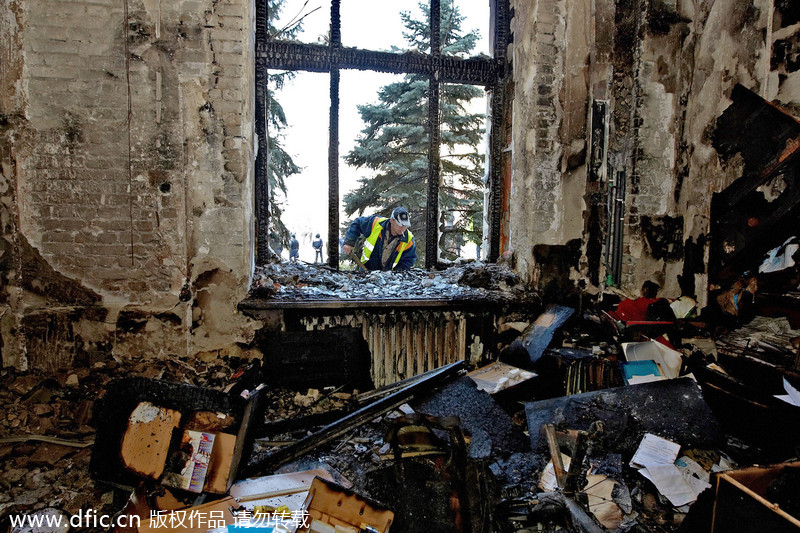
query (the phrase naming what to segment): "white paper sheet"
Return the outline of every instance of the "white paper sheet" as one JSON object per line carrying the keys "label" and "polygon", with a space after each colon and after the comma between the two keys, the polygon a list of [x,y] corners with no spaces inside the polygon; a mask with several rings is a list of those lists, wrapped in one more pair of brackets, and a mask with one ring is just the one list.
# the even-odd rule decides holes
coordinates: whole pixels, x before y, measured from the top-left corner
{"label": "white paper sheet", "polygon": [[639,471],[647,478],[651,480],[660,493],[668,499],[674,506],[679,507],[694,502],[702,491],[712,486],[711,485],[691,475],[686,475],[674,464],[668,465],[652,465],[642,469]]}
{"label": "white paper sheet", "polygon": [[787,393],[786,395],[773,395],[777,398],[792,405],[800,406],[800,392],[795,388],[784,378],[783,381],[785,389]]}
{"label": "white paper sheet", "polygon": [[710,482],[710,474],[701,466],[697,462],[686,456],[683,456],[678,458],[675,462],[676,467],[686,476],[693,476],[705,482]]}
{"label": "white paper sheet", "polygon": [[680,445],[671,441],[650,433],[646,433],[630,462],[631,466],[635,468],[648,467],[652,465],[672,465],[677,458],[680,449]]}
{"label": "white paper sheet", "polygon": [[[551,459],[545,467],[540,476],[539,487],[546,492],[552,492],[557,490],[558,486],[553,464]],[[570,457],[562,453],[561,456],[564,472],[568,472],[571,459]]]}
{"label": "white paper sheet", "polygon": [[628,385],[633,385],[665,380],[668,379],[664,376],[657,376],[650,374],[652,375],[636,376],[632,376],[628,381]]}

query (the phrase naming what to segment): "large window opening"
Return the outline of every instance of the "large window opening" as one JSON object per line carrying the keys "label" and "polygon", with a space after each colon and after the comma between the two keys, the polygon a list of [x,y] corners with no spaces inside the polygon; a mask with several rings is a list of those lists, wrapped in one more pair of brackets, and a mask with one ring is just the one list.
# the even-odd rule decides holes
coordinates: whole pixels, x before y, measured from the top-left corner
{"label": "large window opening", "polygon": [[[353,217],[376,213],[385,216],[398,204],[411,211],[418,248],[417,267],[434,268],[457,258],[497,259],[499,249],[499,183],[500,141],[491,137],[494,123],[502,117],[507,33],[508,15],[507,0],[487,0],[482,10],[463,0],[400,0],[391,3],[368,0],[269,0],[257,8],[257,130],[259,146],[256,168],[257,261],[264,264],[269,258],[268,249],[283,248],[282,257],[289,258],[286,245],[292,233],[301,243],[300,259],[311,262],[318,258],[312,245],[318,233],[325,243],[324,262],[338,269],[342,229]],[[484,213],[490,230],[484,235]],[[272,119],[276,112],[286,121]]]}

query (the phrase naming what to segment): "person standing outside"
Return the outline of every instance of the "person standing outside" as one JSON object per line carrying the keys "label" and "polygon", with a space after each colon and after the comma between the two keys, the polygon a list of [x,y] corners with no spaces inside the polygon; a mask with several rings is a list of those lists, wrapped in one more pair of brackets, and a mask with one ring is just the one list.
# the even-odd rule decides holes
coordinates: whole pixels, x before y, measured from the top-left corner
{"label": "person standing outside", "polygon": [[291,239],[289,244],[290,248],[290,262],[296,262],[299,258],[299,242],[296,238],[295,234],[291,234]]}
{"label": "person standing outside", "polygon": [[341,251],[349,255],[352,251],[357,239],[361,236],[365,237],[361,261],[368,270],[409,270],[416,261],[416,246],[410,228],[410,220],[408,211],[403,207],[396,207],[392,212],[390,218],[381,217],[376,215],[359,217],[351,223],[345,235],[345,241]]}
{"label": "person standing outside", "polygon": [[323,245],[323,241],[318,233],[315,238],[315,240],[311,243],[315,251],[315,256],[314,263],[323,263],[323,255],[322,251]]}

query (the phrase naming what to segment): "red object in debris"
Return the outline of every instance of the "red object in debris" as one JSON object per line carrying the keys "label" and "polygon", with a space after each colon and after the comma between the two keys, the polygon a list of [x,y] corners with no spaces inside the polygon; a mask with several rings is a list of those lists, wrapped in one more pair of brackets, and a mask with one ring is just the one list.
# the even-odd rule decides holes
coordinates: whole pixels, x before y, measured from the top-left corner
{"label": "red object in debris", "polygon": [[616,311],[608,312],[614,319],[624,322],[639,321],[645,321],[648,307],[659,299],[657,298],[647,298],[641,297],[634,299],[625,299],[620,302]]}

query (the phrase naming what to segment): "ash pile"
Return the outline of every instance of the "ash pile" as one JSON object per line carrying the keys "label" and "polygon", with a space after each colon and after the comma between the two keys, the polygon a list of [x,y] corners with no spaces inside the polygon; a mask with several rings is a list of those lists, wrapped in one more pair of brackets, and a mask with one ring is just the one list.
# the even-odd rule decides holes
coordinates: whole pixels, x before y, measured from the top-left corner
{"label": "ash pile", "polygon": [[428,271],[420,269],[413,269],[406,271],[337,271],[325,265],[283,262],[270,264],[256,268],[251,297],[293,300],[346,299],[390,299],[516,299],[525,296],[526,291],[518,276],[506,266],[479,262],[450,267],[442,271]]}

